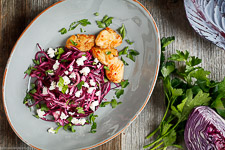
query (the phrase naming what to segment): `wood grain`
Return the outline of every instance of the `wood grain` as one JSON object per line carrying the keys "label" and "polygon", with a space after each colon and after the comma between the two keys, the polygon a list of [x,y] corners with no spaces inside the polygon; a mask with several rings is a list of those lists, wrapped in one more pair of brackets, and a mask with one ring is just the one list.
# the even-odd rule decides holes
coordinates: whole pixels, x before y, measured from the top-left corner
{"label": "wood grain", "polygon": [[[203,60],[202,65],[205,69],[211,71],[211,78],[215,80],[221,80],[225,74],[225,67],[224,62],[225,52],[208,41],[202,38],[194,32],[187,21],[182,0],[139,0],[150,12],[158,25],[161,37],[168,36],[176,36],[176,41],[168,47],[167,56],[174,52],[176,49],[183,50],[189,50],[191,54],[199,57]],[[0,13],[1,17],[0,22],[0,82],[1,85],[5,66],[10,53],[13,46],[20,35],[29,23],[42,11],[59,0],[0,0]],[[134,150],[143,149],[142,147],[153,139],[145,140],[145,138],[159,123],[165,110],[162,84],[159,80],[156,85],[153,93],[148,103],[145,108],[137,118],[123,133],[107,143],[94,149],[97,150]],[[0,149],[33,149],[22,142],[14,133],[8,123],[4,111],[2,101],[2,94],[0,90],[1,101],[0,106]]]}

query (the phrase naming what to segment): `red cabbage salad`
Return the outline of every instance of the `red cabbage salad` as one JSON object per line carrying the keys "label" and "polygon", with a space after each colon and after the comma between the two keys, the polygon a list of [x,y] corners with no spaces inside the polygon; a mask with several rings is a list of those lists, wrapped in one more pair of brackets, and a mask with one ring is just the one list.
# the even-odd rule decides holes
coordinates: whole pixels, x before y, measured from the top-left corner
{"label": "red cabbage salad", "polygon": [[[47,132],[56,134],[60,128],[62,128],[67,131],[75,132],[74,126],[78,126],[91,125],[90,133],[95,133],[97,128],[95,120],[98,116],[93,113],[100,107],[104,107],[109,104],[114,108],[123,102],[117,102],[116,97],[118,100],[124,92],[124,88],[129,84],[129,80],[123,80],[119,83],[114,85],[114,88],[111,88],[111,82],[105,77],[105,65],[101,64],[98,59],[93,57],[92,53],[88,51],[84,52],[73,46],[69,49],[65,47],[49,48],[46,51],[38,44],[39,51],[35,54],[35,58],[33,59],[34,65],[30,66],[25,72],[25,77],[28,76],[34,81],[30,85],[30,89],[28,89],[24,100],[24,104],[31,109],[32,107],[35,113],[34,116],[45,121],[55,122],[57,124],[57,128],[50,127]],[[110,101],[104,98],[111,89],[115,89],[115,97]],[[126,46],[125,52],[127,53],[128,49]],[[127,54],[122,50],[121,53]],[[128,64],[121,58],[124,63]],[[123,27],[125,31],[124,24]],[[127,58],[131,56],[130,54]]]}

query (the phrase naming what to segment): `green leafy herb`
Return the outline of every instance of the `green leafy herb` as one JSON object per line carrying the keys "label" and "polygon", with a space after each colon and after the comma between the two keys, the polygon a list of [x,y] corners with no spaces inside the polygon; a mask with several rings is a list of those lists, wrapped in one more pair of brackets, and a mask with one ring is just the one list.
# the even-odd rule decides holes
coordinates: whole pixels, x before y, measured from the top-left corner
{"label": "green leafy herb", "polygon": [[37,69],[31,66],[32,67],[30,67],[24,72],[25,74],[30,75],[33,70],[37,70]]}
{"label": "green leafy herb", "polygon": [[123,23],[122,25],[118,30],[122,38],[123,39],[124,39],[126,35],[126,31],[125,26]]}
{"label": "green leafy herb", "polygon": [[72,40],[69,41],[75,46],[77,46],[77,43]]}
{"label": "green leafy herb", "polygon": [[82,28],[80,28],[80,32],[87,32]]}
{"label": "green leafy herb", "polygon": [[95,121],[95,119],[99,116],[92,114],[89,116],[89,122],[93,124],[92,125],[91,128],[90,133],[96,133],[97,125]]}
{"label": "green leafy herb", "polygon": [[112,21],[113,17],[108,17],[106,14],[101,21],[96,21],[97,24],[99,28],[104,28],[110,26],[111,23],[112,25]]}
{"label": "green leafy herb", "polygon": [[129,50],[129,54],[133,55],[134,56],[140,55],[139,54],[139,52],[135,50],[131,49]]}
{"label": "green leafy herb", "polygon": [[104,82],[108,82],[108,79],[104,77]]}
{"label": "green leafy herb", "polygon": [[66,28],[62,28],[62,29],[58,31],[62,34],[66,34],[67,33],[67,29]]}
{"label": "green leafy herb", "polygon": [[74,30],[79,24],[80,23],[74,22],[70,24],[69,31]]}
{"label": "green leafy herb", "polygon": [[112,21],[113,17],[109,17],[108,19],[104,21],[104,22],[106,26],[106,27],[110,26],[111,23],[112,25]]}
{"label": "green leafy herb", "polygon": [[104,23],[100,21],[96,21],[97,24],[99,28],[105,28],[106,27],[105,23]]}
{"label": "green leafy herb", "polygon": [[83,107],[78,107],[76,108],[78,113],[81,114],[85,114]]}
{"label": "green leafy herb", "polygon": [[40,61],[35,59],[33,59],[34,64],[39,65],[40,65]]}
{"label": "green leafy herb", "polygon": [[126,88],[127,86],[128,84],[129,86],[129,81],[127,80],[123,80],[123,82],[122,80],[120,84],[122,88]]}
{"label": "green leafy herb", "polygon": [[83,26],[86,26],[92,24],[87,20],[89,19],[81,19],[83,20],[79,20],[78,23]]}
{"label": "green leafy herb", "polygon": [[99,13],[97,12],[94,13],[95,16],[99,16]]}
{"label": "green leafy herb", "polygon": [[98,106],[101,107],[105,107],[107,105],[111,104],[111,102],[103,102]]}
{"label": "green leafy herb", "polygon": [[107,51],[106,54],[107,55],[111,54],[111,51]]}
{"label": "green leafy herb", "polygon": [[37,90],[35,89],[33,89],[28,92],[32,94],[33,94],[37,92]]}
{"label": "green leafy herb", "polygon": [[60,75],[59,77],[58,86],[63,88],[64,84],[64,80]]}
{"label": "green leafy herb", "polygon": [[52,70],[46,70],[45,73],[54,73],[54,71]]}
{"label": "green leafy herb", "polygon": [[109,66],[106,66],[102,67],[106,70],[110,71],[111,70],[107,67]]}
{"label": "green leafy herb", "polygon": [[126,57],[130,59],[134,62],[135,62],[135,59],[132,54],[127,54]]}
{"label": "green leafy herb", "polygon": [[61,127],[62,129],[62,126],[60,125],[54,130],[55,132],[56,135]]}
{"label": "green leafy herb", "polygon": [[127,46],[117,54],[119,54],[119,56],[128,54],[128,51],[129,47]]}
{"label": "green leafy herb", "polygon": [[49,109],[46,104],[41,104],[41,111],[48,111]]}
{"label": "green leafy herb", "polygon": [[81,81],[81,82],[77,84],[78,91],[79,90],[80,90],[84,84],[84,81]]}
{"label": "green leafy herb", "polygon": [[117,98],[119,99],[121,95],[125,94],[124,93],[124,89],[116,89],[116,92],[115,93]]}
{"label": "green leafy herb", "polygon": [[[168,61],[165,61],[165,54],[164,56],[165,47],[169,45],[176,38],[172,37],[167,38],[161,38],[161,45],[162,52],[161,56],[160,77],[163,82],[164,90],[166,101],[167,106],[166,111],[159,126],[149,135],[146,137],[148,138],[152,137],[154,134],[159,133],[157,139],[151,143],[143,147],[146,148],[156,149],[160,147],[160,149],[164,148],[165,149],[170,146],[174,146],[180,148],[182,147],[176,144],[177,139],[181,138],[179,136],[184,134],[184,125],[191,111],[196,107],[204,105],[209,106],[216,109],[220,115],[225,117],[225,108],[222,99],[225,98],[225,79],[221,82],[212,81],[208,78],[209,72],[198,66],[202,60],[194,56],[190,56],[188,51],[181,51],[177,50],[176,53],[171,55],[168,59]],[[183,64],[182,67],[176,67],[177,62],[181,62]],[[131,53],[135,55],[135,51]]]}
{"label": "green leafy herb", "polygon": [[112,108],[116,108],[119,104],[122,104],[122,102],[117,102],[116,99],[112,99],[111,102],[111,104]]}
{"label": "green leafy herb", "polygon": [[135,42],[132,42],[128,39],[125,41],[130,45],[131,45]]}
{"label": "green leafy herb", "polygon": [[67,62],[69,60],[61,59],[61,62]]}
{"label": "green leafy herb", "polygon": [[121,59],[121,60],[125,66],[128,66],[129,65],[123,58],[122,56]]}
{"label": "green leafy herb", "polygon": [[32,115],[38,119],[41,118],[37,115]]}
{"label": "green leafy herb", "polygon": [[58,52],[55,54],[57,55],[56,59],[60,59],[61,56],[64,52],[64,50],[61,46],[59,49],[58,47]]}
{"label": "green leafy herb", "polygon": [[64,85],[61,92],[64,94],[65,94],[68,88],[68,85]]}

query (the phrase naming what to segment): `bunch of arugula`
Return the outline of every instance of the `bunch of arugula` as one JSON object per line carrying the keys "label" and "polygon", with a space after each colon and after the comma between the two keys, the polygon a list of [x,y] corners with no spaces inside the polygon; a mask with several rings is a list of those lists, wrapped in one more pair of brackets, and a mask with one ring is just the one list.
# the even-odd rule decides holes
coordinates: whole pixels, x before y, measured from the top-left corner
{"label": "bunch of arugula", "polygon": [[[203,105],[209,106],[217,111],[217,113],[223,117],[225,117],[225,100],[222,99],[225,98],[225,79],[220,82],[213,81],[208,78],[210,72],[203,69],[202,67],[198,66],[202,60],[194,56],[189,56],[189,51],[181,51],[177,50],[176,53],[171,55],[168,59],[168,61],[165,61],[165,47],[169,45],[176,38],[173,37],[161,38],[161,49],[162,49],[160,70],[159,77],[163,82],[164,91],[165,95],[165,102],[167,106],[166,110],[161,122],[157,128],[150,134],[146,137],[147,139],[158,133],[157,138],[153,142],[149,144],[144,146],[144,148],[159,149],[167,150],[167,147],[172,146],[179,148],[182,148],[182,146],[177,144],[178,143],[177,139],[178,139],[184,135],[184,131],[185,125],[189,115],[193,108]],[[178,63],[182,65],[177,66]]]}

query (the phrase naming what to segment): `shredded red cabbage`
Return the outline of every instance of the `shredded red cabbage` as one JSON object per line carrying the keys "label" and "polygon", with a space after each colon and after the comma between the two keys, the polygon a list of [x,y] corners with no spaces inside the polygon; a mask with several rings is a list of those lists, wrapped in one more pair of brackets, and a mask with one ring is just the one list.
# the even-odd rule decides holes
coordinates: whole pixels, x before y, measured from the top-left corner
{"label": "shredded red cabbage", "polygon": [[[79,119],[82,118],[87,117],[94,112],[90,107],[92,102],[98,101],[99,105],[94,108],[97,110],[102,101],[107,94],[111,88],[110,82],[104,82],[104,69],[100,62],[94,64],[94,58],[90,52],[83,52],[79,51],[76,47],[72,47],[72,49],[63,48],[64,50],[59,59],[57,60],[56,57],[50,58],[47,52],[45,51],[38,45],[40,49],[35,56],[35,61],[39,61],[39,64],[36,64],[32,69],[30,73],[30,77],[35,78],[34,85],[35,83],[35,92],[28,93],[33,97],[33,103],[26,103],[27,107],[46,105],[48,109],[43,116],[52,116],[55,118],[53,120],[42,117],[41,119],[48,121],[52,121],[60,123],[63,126],[69,123],[68,119],[64,119],[71,117]],[[50,90],[49,88],[53,82],[58,83],[61,77],[65,77],[66,75],[70,80],[67,91],[64,94],[57,85],[54,90]],[[77,85],[83,81],[86,82],[89,87],[95,87],[94,91],[88,93],[88,88],[83,86],[81,88],[81,95],[77,97],[75,93],[79,90]],[[80,66],[77,65],[76,60],[83,56],[87,57],[85,61],[84,60],[84,65]],[[86,76],[79,72],[85,67],[89,67],[90,71]],[[57,61],[59,62],[58,69],[54,70],[53,66]],[[62,119],[60,116],[63,112],[67,116]],[[78,113],[78,108],[83,110],[83,113]],[[91,80],[95,82],[95,86],[90,84]],[[97,96],[96,91],[100,91],[100,94]],[[71,78],[70,77],[71,74],[75,75],[75,77]],[[44,88],[47,88],[46,93],[43,92]],[[54,72],[52,73],[48,73],[49,70]],[[80,125],[79,123],[74,125]]]}

